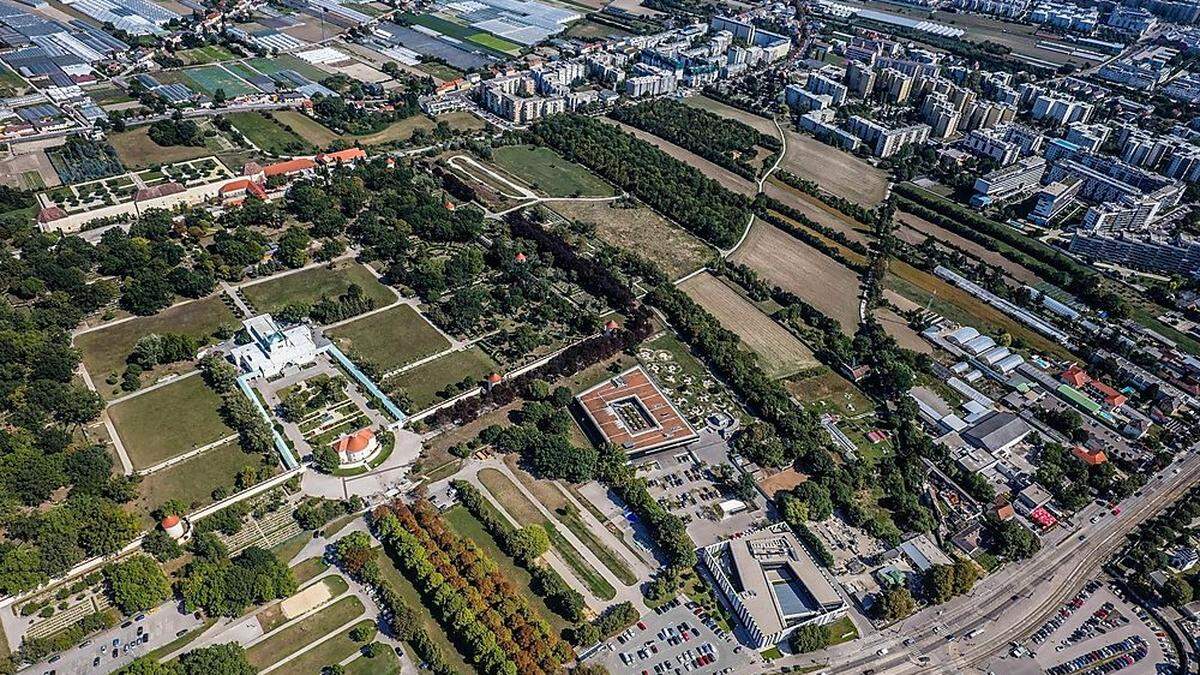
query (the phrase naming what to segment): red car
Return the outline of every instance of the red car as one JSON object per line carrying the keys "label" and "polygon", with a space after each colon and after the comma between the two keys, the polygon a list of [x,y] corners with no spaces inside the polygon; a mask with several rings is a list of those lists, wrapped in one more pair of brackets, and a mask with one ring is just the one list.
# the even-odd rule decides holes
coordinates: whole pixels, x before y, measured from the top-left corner
{"label": "red car", "polygon": [[1111,510],[1112,515],[1116,516],[1120,515],[1121,511],[1121,507],[1116,507]]}
{"label": "red car", "polygon": [[646,629],[646,625],[643,621],[638,621],[636,625],[640,630],[644,630]]}

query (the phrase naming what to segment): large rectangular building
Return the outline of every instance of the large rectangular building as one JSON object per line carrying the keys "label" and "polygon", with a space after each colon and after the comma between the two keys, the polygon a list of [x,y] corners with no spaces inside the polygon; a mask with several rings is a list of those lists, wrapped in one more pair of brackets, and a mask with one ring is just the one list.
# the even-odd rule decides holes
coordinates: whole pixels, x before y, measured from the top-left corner
{"label": "large rectangular building", "polygon": [[701,550],[701,559],[745,628],[752,648],[761,649],[780,643],[802,625],[828,625],[847,613],[848,607],[831,582],[817,566],[785,523],[778,523],[746,535],[714,544]]}
{"label": "large rectangular building", "polygon": [[630,455],[640,455],[681,445],[697,440],[699,435],[641,367],[637,366],[577,395],[577,401],[594,428],[606,442],[617,446]]}

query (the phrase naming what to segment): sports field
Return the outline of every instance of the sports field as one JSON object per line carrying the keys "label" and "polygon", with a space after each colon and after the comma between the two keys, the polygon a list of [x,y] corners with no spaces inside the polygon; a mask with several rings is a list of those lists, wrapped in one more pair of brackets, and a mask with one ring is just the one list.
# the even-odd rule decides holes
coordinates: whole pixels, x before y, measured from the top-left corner
{"label": "sports field", "polygon": [[442,81],[448,81],[456,79],[462,76],[462,72],[454,68],[443,63],[433,62],[419,64],[416,68]]}
{"label": "sports field", "polygon": [[238,322],[231,310],[222,302],[220,296],[213,296],[172,307],[152,316],[134,318],[100,329],[81,334],[75,338],[74,345],[82,351],[83,364],[98,385],[110,373],[119,373],[124,369],[126,359],[133,349],[138,339],[145,335],[170,333],[185,334],[201,340],[207,339],[224,324],[232,326]]}
{"label": "sports field", "polygon": [[468,349],[453,352],[399,374],[388,380],[399,386],[409,398],[413,411],[419,411],[445,399],[437,393],[449,386],[469,379],[475,387],[482,382],[485,376],[497,370],[497,363],[477,346]]}
{"label": "sports field", "polygon": [[360,264],[349,261],[335,262],[332,269],[328,265],[309,268],[299,272],[240,287],[241,292],[257,312],[272,313],[287,305],[295,303],[312,304],[324,297],[336,298],[346,292],[351,284],[356,284],[362,288],[367,297],[374,298],[378,308],[396,301],[394,293],[380,282],[373,274]]}
{"label": "sports field", "polygon": [[267,75],[273,75],[285,70],[292,70],[309,79],[319,81],[329,76],[330,73],[308,63],[290,54],[280,54],[269,58],[255,58],[249,59],[245,62],[257,71]]}
{"label": "sports field", "polygon": [[819,364],[810,349],[793,335],[719,278],[705,272],[695,276],[680,285],[680,289],[706,310],[715,316],[722,326],[736,333],[746,347],[758,355],[761,364],[768,375],[777,378],[792,374]]}
{"label": "sports field", "polygon": [[507,171],[523,180],[535,189],[551,197],[608,196],[615,194],[614,188],[581,165],[566,160],[549,148],[526,145],[511,145],[498,148],[493,151],[492,161]]}
{"label": "sports field", "polygon": [[122,163],[127,167],[134,170],[195,159],[207,156],[212,153],[205,147],[189,146],[160,146],[149,138],[149,126],[145,126],[122,132],[109,132],[107,137],[111,145],[115,148]]}
{"label": "sports field", "polygon": [[693,235],[666,220],[649,207],[620,202],[558,202],[551,205],[554,210],[567,219],[595,225],[595,235],[601,240],[611,245],[632,251],[660,265],[671,279],[676,279],[701,267],[716,254],[715,249]]}
{"label": "sports field", "polygon": [[757,220],[743,243],[730,258],[736,262],[743,263],[757,271],[765,280],[797,295],[827,315],[839,321],[846,332],[853,335],[858,324],[859,280],[854,272],[820,252],[768,223]]}
{"label": "sports field", "polygon": [[205,384],[201,376],[195,374],[112,405],[107,411],[130,457],[135,469],[145,468],[213,442],[234,433],[222,420],[218,411],[221,404],[221,398]]}
{"label": "sports field", "polygon": [[230,122],[240,132],[254,145],[266,152],[279,155],[309,153],[315,151],[315,147],[299,136],[285,128],[272,118],[257,112],[239,112],[226,115]]}
{"label": "sports field", "polygon": [[184,50],[177,52],[176,56],[190,65],[197,64],[206,64],[219,62],[235,58],[235,56],[225,48],[218,45],[204,45],[206,46]]}
{"label": "sports field", "polygon": [[154,524],[149,514],[168,500],[175,499],[187,505],[191,511],[213,503],[212,492],[220,487],[231,491],[236,483],[238,473],[245,467],[269,466],[275,474],[279,469],[278,462],[265,459],[262,455],[245,453],[234,440],[192,458],[142,477],[137,489],[137,497],[126,505],[127,509],[139,517],[147,527]]}
{"label": "sports field", "polygon": [[400,305],[391,309],[359,319],[330,330],[328,334],[344,352],[360,356],[374,364],[383,372],[391,371],[448,348],[450,344],[434,327],[409,305]]}

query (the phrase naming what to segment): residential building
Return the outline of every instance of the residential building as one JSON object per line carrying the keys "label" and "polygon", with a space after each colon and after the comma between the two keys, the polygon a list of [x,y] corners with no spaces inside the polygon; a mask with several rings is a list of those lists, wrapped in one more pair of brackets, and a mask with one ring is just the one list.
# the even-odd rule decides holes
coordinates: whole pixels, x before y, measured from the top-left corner
{"label": "residential building", "polygon": [[897,128],[890,128],[884,125],[860,116],[854,115],[847,122],[847,131],[860,139],[868,146],[872,148],[872,153],[879,157],[885,158],[894,154],[907,145],[914,143],[923,143],[929,139],[930,127],[924,123]]}

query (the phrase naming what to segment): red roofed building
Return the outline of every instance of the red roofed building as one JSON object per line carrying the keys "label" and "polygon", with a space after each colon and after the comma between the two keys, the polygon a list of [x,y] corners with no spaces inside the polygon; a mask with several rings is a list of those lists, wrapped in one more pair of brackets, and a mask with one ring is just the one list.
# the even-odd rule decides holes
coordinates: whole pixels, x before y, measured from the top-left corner
{"label": "red roofed building", "polygon": [[260,184],[247,178],[242,178],[230,182],[220,188],[219,193],[222,201],[236,203],[241,201],[248,195],[252,195],[260,199],[264,200],[268,199],[267,193]]}
{"label": "red roofed building", "polygon": [[1107,455],[1101,450],[1092,450],[1080,445],[1073,447],[1073,454],[1086,464],[1094,466],[1107,462]]}
{"label": "red roofed building", "polygon": [[160,523],[163,531],[176,540],[181,539],[185,534],[186,530],[182,520],[178,515],[172,514],[166,516]]}
{"label": "red roofed building", "polygon": [[354,433],[342,437],[336,441],[334,447],[342,464],[349,464],[362,462],[369,458],[378,447],[378,441],[373,430],[369,428],[364,428]]}
{"label": "red roofed building", "polygon": [[358,161],[366,159],[367,155],[365,151],[360,148],[350,148],[329,153],[317,154],[316,161],[322,164],[353,164]]}
{"label": "red roofed building", "polygon": [[1082,368],[1076,364],[1072,365],[1060,374],[1060,378],[1064,383],[1081,391],[1096,402],[1114,409],[1127,403],[1128,397],[1107,384],[1093,378]]}
{"label": "red roofed building", "polygon": [[269,165],[263,168],[262,172],[265,178],[271,178],[277,176],[282,176],[289,177],[311,172],[315,169],[317,165],[313,160],[305,158],[299,158]]}
{"label": "red roofed building", "polygon": [[1010,503],[1004,502],[1006,503],[999,504],[995,506],[995,514],[998,519],[1002,521],[1008,521],[1015,517],[1015,511],[1013,507]]}

